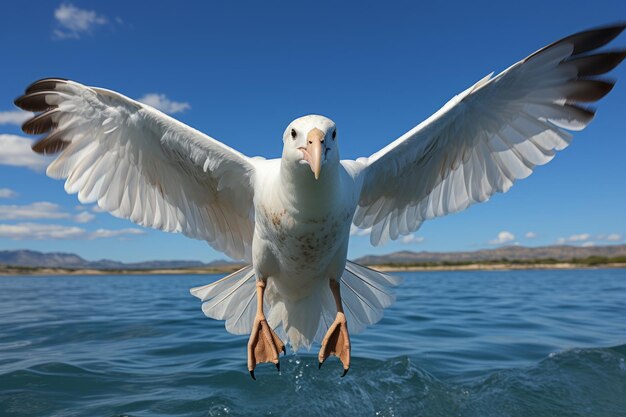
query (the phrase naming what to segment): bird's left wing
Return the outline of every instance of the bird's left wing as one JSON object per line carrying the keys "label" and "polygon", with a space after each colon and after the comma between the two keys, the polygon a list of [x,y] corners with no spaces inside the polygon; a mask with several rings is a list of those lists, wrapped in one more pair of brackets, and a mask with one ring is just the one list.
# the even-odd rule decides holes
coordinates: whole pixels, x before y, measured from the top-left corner
{"label": "bird's left wing", "polygon": [[205,240],[213,247],[236,259],[248,259],[254,230],[252,177],[254,173],[254,166],[249,158],[212,138],[154,109],[115,92],[60,79],[44,79],[30,85],[23,96],[14,102],[23,109],[40,113],[22,125],[27,134],[51,133],[34,144],[33,149],[40,153],[60,154],[47,168],[47,174],[53,178],[66,179],[65,188],[68,193],[77,193],[81,203],[96,202],[101,208],[119,217],[127,218],[140,225],[172,232],[180,232],[190,237]]}
{"label": "bird's left wing", "polygon": [[578,104],[597,101],[611,90],[614,82],[593,78],[611,70],[626,57],[626,51],[598,53],[587,53],[604,45],[621,33],[625,26],[619,25],[579,33],[560,40],[538,51],[494,77],[488,76],[454,98],[432,116],[375,154],[351,163],[351,168],[363,181],[353,224],[364,229],[372,227],[370,238],[372,245],[416,231],[424,220],[463,210],[473,203],[485,201],[496,192],[506,192],[515,180],[529,176],[535,166],[545,164],[570,143],[571,137],[565,130],[581,130],[593,119],[594,111]]}

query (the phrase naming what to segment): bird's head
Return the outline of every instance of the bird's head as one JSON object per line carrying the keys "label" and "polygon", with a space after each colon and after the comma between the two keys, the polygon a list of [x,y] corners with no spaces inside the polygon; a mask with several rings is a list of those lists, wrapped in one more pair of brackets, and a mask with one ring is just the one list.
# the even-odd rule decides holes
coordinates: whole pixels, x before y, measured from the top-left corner
{"label": "bird's head", "polygon": [[315,179],[319,179],[320,175],[331,166],[337,165],[339,161],[337,134],[335,123],[331,120],[323,116],[317,115],[307,115],[294,120],[289,124],[284,133],[283,138],[284,145],[282,158],[285,163],[299,166],[295,169],[307,170],[310,169]]}

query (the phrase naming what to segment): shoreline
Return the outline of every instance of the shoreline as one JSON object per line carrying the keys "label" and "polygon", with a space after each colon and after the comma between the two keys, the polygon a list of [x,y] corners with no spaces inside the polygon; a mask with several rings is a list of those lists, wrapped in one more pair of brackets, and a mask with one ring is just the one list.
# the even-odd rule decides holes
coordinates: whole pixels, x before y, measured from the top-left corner
{"label": "shoreline", "polygon": [[[562,262],[550,264],[534,263],[472,263],[460,265],[371,265],[367,267],[383,272],[420,272],[443,271],[497,271],[520,270],[558,270],[581,269],[613,269],[626,268],[626,263],[612,263],[592,265],[587,264]],[[73,269],[69,268],[37,268],[0,266],[0,276],[49,276],[72,275],[204,275],[227,274],[234,272],[243,266],[238,266],[219,268],[162,269],[128,270]]]}
{"label": "shoreline", "polygon": [[626,268],[626,263],[612,263],[592,265],[576,263],[570,263],[565,262],[561,263],[547,264],[535,263],[522,264],[502,263],[495,263],[485,264],[475,263],[460,265],[434,265],[430,266],[410,265],[403,266],[399,265],[371,265],[370,268],[383,272],[418,272],[441,271],[497,271],[520,270],[562,270],[585,269],[617,269]]}

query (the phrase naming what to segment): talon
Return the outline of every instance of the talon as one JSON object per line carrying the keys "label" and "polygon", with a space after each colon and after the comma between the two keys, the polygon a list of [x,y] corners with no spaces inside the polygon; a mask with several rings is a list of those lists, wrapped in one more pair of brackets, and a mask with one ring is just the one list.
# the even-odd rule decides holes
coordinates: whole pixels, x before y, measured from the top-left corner
{"label": "talon", "polygon": [[276,363],[276,367],[278,372],[280,372],[280,363]]}
{"label": "talon", "polygon": [[249,370],[251,378],[255,381],[256,381],[255,374],[254,375],[254,370],[251,370],[250,372]]}
{"label": "talon", "polygon": [[286,349],[284,345],[283,344],[282,351],[285,356],[286,354]]}
{"label": "talon", "polygon": [[323,362],[319,362],[318,365],[318,370],[321,369],[321,368],[323,364]]}
{"label": "talon", "polygon": [[348,373],[349,369],[350,368],[346,368],[341,376],[341,378],[346,377],[344,376]]}

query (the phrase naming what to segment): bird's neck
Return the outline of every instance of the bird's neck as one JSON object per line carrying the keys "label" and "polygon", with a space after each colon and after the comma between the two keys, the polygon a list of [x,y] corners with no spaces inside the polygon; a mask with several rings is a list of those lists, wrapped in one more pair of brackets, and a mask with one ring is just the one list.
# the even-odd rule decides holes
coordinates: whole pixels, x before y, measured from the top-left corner
{"label": "bird's neck", "polygon": [[340,192],[340,185],[339,164],[331,164],[324,165],[320,175],[319,179],[315,179],[310,169],[304,169],[300,166],[285,166],[286,164],[281,165],[280,179],[282,194],[282,198],[291,205],[298,208],[313,208],[317,210],[333,207]]}

